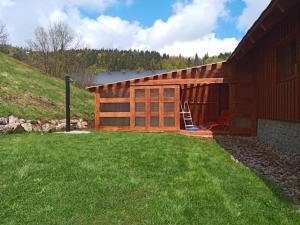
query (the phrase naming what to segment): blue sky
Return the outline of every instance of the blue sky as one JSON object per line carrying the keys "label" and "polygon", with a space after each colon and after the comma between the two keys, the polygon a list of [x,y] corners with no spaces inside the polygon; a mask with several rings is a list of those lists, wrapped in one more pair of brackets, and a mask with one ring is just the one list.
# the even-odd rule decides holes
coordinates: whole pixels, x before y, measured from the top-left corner
{"label": "blue sky", "polygon": [[[11,44],[26,46],[26,41],[33,38],[34,29],[38,26],[46,27],[56,21],[63,21],[69,24],[82,38],[88,47],[95,48],[108,48],[154,50],[173,55],[193,56],[196,52],[200,55],[207,53],[212,55],[227,51],[233,51],[247,30],[258,17],[271,0],[54,0],[50,1],[34,0],[0,0],[0,20],[6,24],[10,35]],[[13,17],[17,13],[19,18]]]}
{"label": "blue sky", "polygon": [[231,0],[233,1],[226,3],[226,7],[229,11],[230,16],[229,14],[230,19],[221,19],[218,24],[218,26],[216,30],[216,34],[218,38],[234,37],[238,39],[239,40],[244,36],[245,32],[245,30],[241,30],[237,28],[238,19],[241,14],[242,16],[242,13],[246,6],[244,1],[240,0]]}
{"label": "blue sky", "polygon": [[[144,27],[148,27],[152,26],[155,21],[159,19],[165,21],[172,15],[173,11],[172,6],[177,0],[136,0],[130,4],[128,4],[125,2],[121,2],[113,7],[110,8],[106,11],[106,15],[117,17],[121,17],[121,18],[132,22],[137,21]],[[238,29],[236,25],[238,23],[238,19],[241,14],[246,6],[244,1],[240,0],[232,0],[226,3],[226,7],[229,13],[230,19],[220,19],[218,25],[218,26],[215,30],[217,38],[235,37],[240,40],[246,32]],[[82,15],[92,18],[96,18],[100,15],[96,12],[82,8],[81,9]],[[192,2],[190,0],[185,2]]]}

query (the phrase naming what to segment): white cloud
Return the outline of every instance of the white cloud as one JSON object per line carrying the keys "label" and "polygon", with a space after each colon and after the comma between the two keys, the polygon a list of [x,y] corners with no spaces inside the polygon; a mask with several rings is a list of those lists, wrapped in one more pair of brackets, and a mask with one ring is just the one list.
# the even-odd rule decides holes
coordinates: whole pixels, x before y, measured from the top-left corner
{"label": "white cloud", "polygon": [[212,32],[216,27],[219,17],[223,16],[225,12],[224,3],[227,1],[223,0],[194,0],[191,4],[187,4],[180,7],[176,7],[176,13],[172,16],[165,22],[158,20],[154,23],[153,27],[141,31],[141,36],[145,38],[144,42],[147,43],[156,49],[168,45],[172,44],[176,42],[182,42],[193,41],[207,34]]}
{"label": "white cloud", "polygon": [[131,23],[125,20],[123,20],[117,17],[112,17],[103,15],[94,20],[87,18],[81,19],[78,15],[71,18],[73,18],[72,24],[76,31],[82,35],[86,43],[90,46],[94,48],[111,48],[128,49],[132,47],[132,43],[136,38],[136,34],[142,29],[138,23]]}
{"label": "white cloud", "polygon": [[1,7],[10,6],[14,5],[14,2],[12,0],[0,0],[0,7],[3,6]]}
{"label": "white cloud", "polygon": [[[25,41],[32,37],[34,29],[39,25],[47,25],[51,21],[55,21],[62,20],[66,22],[81,35],[88,45],[93,48],[114,48],[125,49],[136,48],[144,50],[155,50],[168,53],[174,55],[194,56],[196,52],[200,55],[204,55],[207,51],[210,55],[219,53],[223,51],[233,51],[237,44],[236,38],[219,39],[215,37],[214,31],[218,23],[219,19],[227,16],[227,12],[225,8],[225,3],[230,0],[193,0],[191,3],[185,0],[177,1],[173,6],[173,15],[169,17],[166,21],[158,20],[154,22],[153,26],[146,28],[142,27],[138,22],[132,22],[124,20],[118,17],[107,16],[102,13],[95,19],[81,16],[79,8],[83,7],[100,12],[122,0],[53,0],[45,3],[40,0],[30,0],[26,1],[16,0],[0,0],[0,4],[3,1],[10,1],[14,6],[9,5],[4,6],[0,5],[0,19],[6,23],[10,34],[12,44],[24,45]],[[132,4],[132,0],[123,0],[128,4]]]}
{"label": "white cloud", "polygon": [[178,55],[179,52],[183,56],[187,56],[185,57],[193,56],[197,53],[202,53],[199,55],[203,56],[206,52],[210,55],[216,55],[220,53],[221,52],[228,52],[233,51],[234,48],[238,45],[238,41],[234,38],[217,39],[214,34],[209,34],[205,36],[196,40],[187,42],[176,42],[171,45],[164,46],[160,51],[161,53],[167,52],[172,55]]}
{"label": "white cloud", "polygon": [[[43,26],[49,24],[49,19],[55,20],[54,16],[57,15],[63,16],[63,15],[67,16],[66,21],[73,19],[63,11],[67,10],[71,12],[75,8],[81,7],[98,12],[100,12],[122,0],[53,0],[49,1],[43,0],[0,0],[0,20],[4,22],[7,26],[8,31],[10,34],[10,40],[13,44],[20,45],[25,45],[26,41],[32,37],[35,28],[41,25]],[[57,20],[61,18],[62,17],[58,17]]]}
{"label": "white cloud", "polygon": [[245,2],[246,6],[242,14],[238,19],[238,28],[242,31],[247,31],[253,24],[267,6],[271,1],[272,0],[242,0]]}

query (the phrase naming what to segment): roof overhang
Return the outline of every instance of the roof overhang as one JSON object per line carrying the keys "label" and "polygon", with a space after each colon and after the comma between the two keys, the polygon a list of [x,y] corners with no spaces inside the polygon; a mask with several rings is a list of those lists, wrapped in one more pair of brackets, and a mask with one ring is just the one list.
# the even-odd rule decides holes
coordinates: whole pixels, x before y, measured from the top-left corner
{"label": "roof overhang", "polygon": [[265,36],[267,32],[280,22],[280,21],[286,14],[288,10],[292,8],[296,5],[299,4],[299,0],[273,0],[269,5],[263,12],[254,24],[249,30],[237,47],[228,60],[229,61],[234,60],[238,61],[246,54],[251,50],[252,50],[257,43],[259,41]]}
{"label": "roof overhang", "polygon": [[86,88],[91,92],[95,92],[97,88],[103,88],[123,86],[130,85],[159,85],[178,84],[178,85],[203,83],[204,84],[223,83],[225,82],[223,78],[218,78],[214,77],[210,78],[202,78],[182,79],[181,75],[184,73],[190,74],[193,70],[197,70],[204,71],[207,73],[214,73],[214,71],[221,71],[226,61],[221,62],[194,67],[189,68],[185,69],[171,71],[166,73],[156,74],[151,75],[146,77],[134,79],[112,83],[100,85],[95,85]]}

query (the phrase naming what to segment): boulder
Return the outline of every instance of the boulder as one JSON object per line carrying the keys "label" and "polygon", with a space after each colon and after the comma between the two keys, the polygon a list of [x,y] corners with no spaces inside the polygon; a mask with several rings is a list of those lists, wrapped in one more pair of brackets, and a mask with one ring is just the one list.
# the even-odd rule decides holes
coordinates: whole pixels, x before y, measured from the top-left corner
{"label": "boulder", "polygon": [[66,123],[58,123],[58,125],[56,125],[56,131],[60,131],[65,130],[66,127]]}
{"label": "boulder", "polygon": [[55,131],[55,129],[56,129],[54,125],[47,123],[45,124],[43,124],[42,127],[42,132],[49,133]]}
{"label": "boulder", "polygon": [[25,131],[23,127],[19,124],[16,123],[14,124],[0,125],[0,133],[8,134],[17,133],[23,132]]}
{"label": "boulder", "polygon": [[20,122],[18,118],[12,115],[10,117],[9,115],[8,122],[10,124],[19,124]]}
{"label": "boulder", "polygon": [[66,123],[66,119],[61,119],[63,120],[59,120],[59,123]]}
{"label": "boulder", "polygon": [[24,130],[27,132],[32,132],[33,131],[33,127],[31,123],[24,123],[20,125],[24,128]]}
{"label": "boulder", "polygon": [[0,125],[0,135],[2,133],[6,133],[6,125]]}
{"label": "boulder", "polygon": [[20,133],[25,131],[23,127],[22,128],[21,124],[17,123],[15,124],[10,124],[5,126],[9,126],[12,127],[12,133]]}
{"label": "boulder", "polygon": [[42,129],[41,125],[37,124],[34,124],[33,127],[33,132],[41,132],[42,130]]}
{"label": "boulder", "polygon": [[19,119],[19,123],[24,124],[22,123],[26,123],[27,122],[23,119]]}
{"label": "boulder", "polygon": [[59,121],[57,120],[52,120],[49,122],[53,125],[58,125]]}
{"label": "boulder", "polygon": [[79,121],[77,124],[77,129],[81,130],[82,129],[87,129],[88,127],[88,123],[85,121]]}
{"label": "boulder", "polygon": [[78,125],[76,124],[80,121],[76,119],[74,119],[70,121],[71,125]]}
{"label": "boulder", "polygon": [[4,117],[1,117],[0,120],[0,125],[7,125],[8,123],[8,119]]}

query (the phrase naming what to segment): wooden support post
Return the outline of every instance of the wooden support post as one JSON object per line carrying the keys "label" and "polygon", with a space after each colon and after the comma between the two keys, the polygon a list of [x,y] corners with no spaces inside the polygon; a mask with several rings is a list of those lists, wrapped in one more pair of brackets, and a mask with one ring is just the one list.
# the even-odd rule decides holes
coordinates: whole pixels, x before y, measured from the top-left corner
{"label": "wooden support post", "polygon": [[95,129],[98,130],[100,129],[100,119],[99,115],[100,111],[100,88],[98,87],[96,88],[95,97]]}
{"label": "wooden support post", "polygon": [[135,89],[131,84],[130,89],[130,129],[132,129],[132,131],[135,127]]}
{"label": "wooden support post", "polygon": [[70,76],[65,76],[66,90],[66,132],[70,132],[71,131],[70,114]]}

